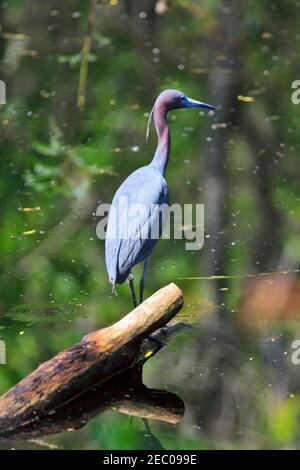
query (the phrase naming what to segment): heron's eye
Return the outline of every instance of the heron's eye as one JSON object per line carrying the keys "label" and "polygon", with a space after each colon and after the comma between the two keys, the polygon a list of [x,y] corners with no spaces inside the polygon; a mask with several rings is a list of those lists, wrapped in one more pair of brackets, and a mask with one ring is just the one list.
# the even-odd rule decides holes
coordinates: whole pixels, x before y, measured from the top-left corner
{"label": "heron's eye", "polygon": [[183,102],[185,98],[185,96],[183,96],[180,98],[181,102]]}

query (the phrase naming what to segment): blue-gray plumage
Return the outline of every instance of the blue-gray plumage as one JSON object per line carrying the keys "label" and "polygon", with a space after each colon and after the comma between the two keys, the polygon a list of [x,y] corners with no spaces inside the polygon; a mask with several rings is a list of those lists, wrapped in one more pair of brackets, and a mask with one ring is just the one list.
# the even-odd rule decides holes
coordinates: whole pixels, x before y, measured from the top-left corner
{"label": "blue-gray plumage", "polygon": [[150,164],[135,171],[122,183],[114,196],[108,220],[105,245],[106,264],[110,282],[115,286],[116,283],[122,283],[128,278],[134,306],[137,305],[131,270],[138,263],[145,261],[142,277],[140,283],[140,302],[142,302],[144,286],[149,258],[163,230],[169,202],[168,186],[164,177],[170,152],[170,134],[167,119],[168,111],[181,108],[198,107],[209,109],[215,109],[214,107],[205,103],[190,99],[180,92],[175,90],[166,90],[159,95],[150,114],[147,131],[148,135],[150,121],[153,117],[158,137],[158,142],[155,154]]}

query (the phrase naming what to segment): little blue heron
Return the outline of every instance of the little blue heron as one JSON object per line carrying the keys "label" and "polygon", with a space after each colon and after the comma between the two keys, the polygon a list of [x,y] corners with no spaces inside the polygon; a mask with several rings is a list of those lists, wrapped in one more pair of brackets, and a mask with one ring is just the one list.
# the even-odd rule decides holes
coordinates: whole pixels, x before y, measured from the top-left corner
{"label": "little blue heron", "polygon": [[[150,164],[138,169],[128,176],[118,189],[113,199],[108,220],[105,245],[105,252],[107,271],[114,290],[115,284],[128,280],[134,307],[138,306],[137,302],[131,270],[137,264],[144,261],[143,273],[140,282],[140,292],[139,301],[142,302],[146,275],[150,256],[163,230],[164,221],[161,221],[161,215],[153,215],[152,207],[168,206],[169,201],[167,184],[164,177],[170,153],[170,133],[167,120],[168,111],[181,108],[202,108],[216,110],[214,106],[188,98],[185,94],[176,90],[166,90],[159,95],[149,116],[147,131],[148,136],[150,121],[154,120],[158,141],[156,151]],[[142,209],[136,212],[134,216],[129,216],[130,210],[135,205]],[[152,237],[153,227],[159,223],[158,236]]]}

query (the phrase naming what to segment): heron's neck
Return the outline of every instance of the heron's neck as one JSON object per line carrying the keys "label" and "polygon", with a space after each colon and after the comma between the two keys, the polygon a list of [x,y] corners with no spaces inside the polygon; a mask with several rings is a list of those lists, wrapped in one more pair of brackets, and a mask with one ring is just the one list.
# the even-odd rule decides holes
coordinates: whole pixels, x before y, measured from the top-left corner
{"label": "heron's neck", "polygon": [[165,173],[169,157],[170,149],[170,133],[167,120],[167,111],[163,108],[158,107],[154,109],[154,121],[157,134],[158,140],[156,151],[153,159],[151,165],[158,169],[163,176]]}

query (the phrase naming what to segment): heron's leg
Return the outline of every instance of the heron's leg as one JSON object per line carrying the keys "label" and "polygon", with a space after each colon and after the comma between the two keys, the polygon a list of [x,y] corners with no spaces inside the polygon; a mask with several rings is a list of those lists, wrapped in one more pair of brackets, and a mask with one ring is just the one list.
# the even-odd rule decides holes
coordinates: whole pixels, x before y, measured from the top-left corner
{"label": "heron's leg", "polygon": [[140,288],[140,294],[139,303],[141,304],[143,301],[143,295],[145,283],[146,278],[147,274],[148,267],[150,259],[150,257],[149,257],[145,259],[142,275],[139,286]]}
{"label": "heron's leg", "polygon": [[131,272],[130,274],[129,272],[128,281],[129,286],[131,293],[134,309],[135,308],[137,307],[137,302],[135,290],[134,285],[134,277]]}

